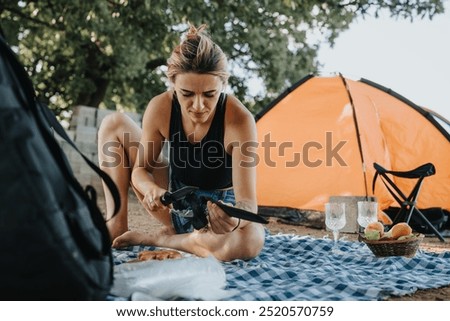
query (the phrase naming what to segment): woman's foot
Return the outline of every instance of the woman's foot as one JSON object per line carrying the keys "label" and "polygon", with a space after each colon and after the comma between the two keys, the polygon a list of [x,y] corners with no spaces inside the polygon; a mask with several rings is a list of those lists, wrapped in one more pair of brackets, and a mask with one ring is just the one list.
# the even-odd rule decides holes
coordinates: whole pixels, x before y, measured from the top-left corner
{"label": "woman's foot", "polygon": [[153,245],[148,243],[148,242],[152,240],[149,240],[149,235],[140,232],[134,231],[127,231],[113,240],[112,245],[113,248],[119,248],[136,245]]}
{"label": "woman's foot", "polygon": [[112,243],[112,248],[119,248],[136,245],[149,245],[158,246],[157,241],[167,236],[176,234],[173,227],[163,227],[159,232],[154,235],[149,234],[136,231],[127,231],[122,234],[114,239]]}

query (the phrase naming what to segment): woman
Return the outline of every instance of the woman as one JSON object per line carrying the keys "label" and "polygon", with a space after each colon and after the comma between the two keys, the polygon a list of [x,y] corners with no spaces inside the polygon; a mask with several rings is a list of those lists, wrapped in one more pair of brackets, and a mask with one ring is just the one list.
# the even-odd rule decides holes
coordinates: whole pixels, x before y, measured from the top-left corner
{"label": "woman", "polygon": [[[244,221],[228,216],[215,203],[207,202],[208,224],[204,229],[193,230],[192,219],[182,217],[183,210],[188,210],[189,204],[186,200],[168,206],[163,205],[159,199],[168,189],[175,190],[186,185],[199,187],[194,193],[199,198],[204,196],[230,203],[237,207],[257,213],[256,190],[256,171],[253,157],[257,139],[254,118],[238,99],[224,93],[228,78],[226,57],[220,48],[210,39],[203,25],[198,28],[190,26],[185,39],[173,51],[168,61],[167,75],[172,89],[151,99],[143,116],[142,130],[127,116],[117,113],[105,118],[99,130],[99,152],[100,164],[111,176],[118,186],[123,203],[118,214],[108,221],[108,227],[113,240],[112,247],[119,247],[141,244],[167,247],[192,253],[203,257],[213,255],[219,260],[248,259],[258,255],[264,243],[264,229],[260,224]],[[127,195],[130,184],[141,202],[148,212],[164,224],[165,230],[153,235],[128,230],[127,217]],[[103,148],[107,143],[118,146],[114,152],[121,155],[121,165],[113,167],[104,166],[109,160]],[[170,166],[161,158],[164,141],[169,141]],[[110,217],[113,206],[111,196],[106,192],[107,210]]]}

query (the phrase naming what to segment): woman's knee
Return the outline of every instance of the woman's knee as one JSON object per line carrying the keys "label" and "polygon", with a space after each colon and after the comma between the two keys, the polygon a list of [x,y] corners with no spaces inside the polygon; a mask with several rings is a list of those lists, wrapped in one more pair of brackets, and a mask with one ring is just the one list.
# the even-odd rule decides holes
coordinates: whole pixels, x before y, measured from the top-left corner
{"label": "woman's knee", "polygon": [[249,228],[248,231],[240,231],[244,233],[244,242],[241,244],[245,244],[242,254],[243,254],[243,259],[251,259],[259,255],[264,246],[265,240],[265,233],[263,227],[255,223],[250,226],[246,226]]}
{"label": "woman's knee", "polygon": [[120,133],[124,133],[131,125],[133,121],[130,117],[123,113],[118,112],[114,112],[114,113],[107,115],[102,121],[99,128],[99,138],[112,135],[119,136]]}
{"label": "woman's knee", "polygon": [[261,226],[257,226],[256,222],[248,225],[244,228],[236,232],[236,234],[229,241],[231,242],[230,246],[221,246],[219,250],[215,254],[216,258],[222,261],[230,261],[236,259],[250,260],[258,256],[263,248],[265,239],[264,228]]}

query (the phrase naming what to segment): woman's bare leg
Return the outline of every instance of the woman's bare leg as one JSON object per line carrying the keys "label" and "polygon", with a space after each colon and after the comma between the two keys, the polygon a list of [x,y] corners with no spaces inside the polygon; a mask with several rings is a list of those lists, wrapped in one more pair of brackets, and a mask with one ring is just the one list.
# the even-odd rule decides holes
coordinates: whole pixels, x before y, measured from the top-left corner
{"label": "woman's bare leg", "polygon": [[[98,134],[98,151],[100,168],[108,174],[116,184],[119,191],[121,202],[121,206],[118,213],[113,218],[114,205],[114,201],[110,192],[105,183],[103,181],[103,187],[105,195],[107,224],[111,239],[115,238],[128,230],[128,218],[127,214],[128,206],[128,193],[131,177],[131,171],[136,155],[137,150],[129,147],[139,143],[141,135],[141,130],[134,121],[125,115],[120,113],[115,113],[105,117],[100,126]],[[127,136],[127,142],[124,141]]]}
{"label": "woman's bare leg", "polygon": [[[131,181],[131,172],[137,156],[142,131],[140,127],[129,117],[121,113],[114,113],[104,118],[99,129],[98,138],[98,151],[100,168],[108,173],[117,186],[121,200],[121,206],[118,213],[113,217],[114,205],[114,201],[106,185],[103,183],[105,193],[107,226],[112,240],[128,231],[128,193]],[[168,188],[168,167],[161,164],[153,173],[156,182],[162,187]],[[167,211],[149,212],[165,225],[171,226],[170,218]],[[142,196],[135,190],[136,194],[141,202]]]}
{"label": "woman's bare leg", "polygon": [[195,231],[191,233],[170,235],[171,234],[145,234],[134,231],[130,231],[115,239],[112,246],[118,248],[133,245],[149,245],[170,248],[187,252],[203,257],[211,255],[222,261],[230,261],[234,259],[249,259],[257,256],[260,252],[264,244],[264,229],[261,224],[252,223],[247,225],[243,228],[227,234],[215,234],[211,230],[205,231]]}

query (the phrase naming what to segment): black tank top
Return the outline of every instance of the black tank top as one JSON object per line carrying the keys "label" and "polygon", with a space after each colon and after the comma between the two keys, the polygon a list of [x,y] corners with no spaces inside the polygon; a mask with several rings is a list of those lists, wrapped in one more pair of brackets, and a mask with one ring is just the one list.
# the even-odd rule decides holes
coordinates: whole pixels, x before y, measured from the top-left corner
{"label": "black tank top", "polygon": [[222,93],[219,98],[211,125],[206,135],[200,142],[193,144],[189,142],[184,131],[182,123],[181,107],[175,94],[173,98],[170,125],[170,171],[172,180],[177,180],[186,185],[196,186],[201,189],[210,190],[228,188],[232,186],[232,160],[231,155],[227,154],[224,145],[224,123],[226,104],[226,94]]}

